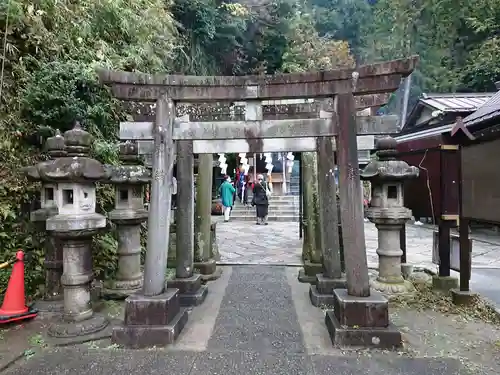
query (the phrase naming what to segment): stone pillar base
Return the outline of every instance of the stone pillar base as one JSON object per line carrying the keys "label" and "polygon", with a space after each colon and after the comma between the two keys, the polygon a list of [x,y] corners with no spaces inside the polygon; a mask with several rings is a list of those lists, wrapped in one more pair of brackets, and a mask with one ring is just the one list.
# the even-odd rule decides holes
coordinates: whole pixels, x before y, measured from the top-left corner
{"label": "stone pillar base", "polygon": [[194,275],[188,278],[177,278],[172,280],[168,280],[166,287],[179,290],[179,296],[180,306],[185,307],[190,307],[197,306],[203,303],[208,293],[208,288],[206,285],[202,285],[202,279],[201,275],[197,274],[192,274]]}
{"label": "stone pillar base", "polygon": [[395,295],[404,295],[412,293],[415,289],[411,281],[405,280],[404,279],[400,282],[396,283],[391,283],[383,282],[377,279],[373,279],[375,280],[370,280],[370,284],[371,288],[383,294],[388,296]]}
{"label": "stone pillar base", "polygon": [[215,259],[211,259],[207,261],[195,262],[194,266],[195,269],[199,270],[201,277],[203,282],[212,281],[217,279],[221,277],[222,273],[222,267],[217,267]]}
{"label": "stone pillar base", "polygon": [[70,321],[63,320],[51,325],[48,330],[48,335],[57,339],[62,339],[62,342],[55,342],[55,345],[66,345],[70,343],[74,343],[90,341],[110,336],[112,334],[104,328],[108,327],[109,321],[103,316],[95,314],[88,319],[80,321]]}
{"label": "stone pillar base", "polygon": [[458,288],[458,280],[456,277],[448,276],[433,276],[432,279],[432,289],[438,291],[444,292],[448,292],[452,289],[454,289]]}
{"label": "stone pillar base", "polygon": [[58,296],[55,298],[51,298],[41,299],[36,301],[33,307],[37,309],[40,313],[62,313],[64,309],[64,303],[63,298],[62,296]]}
{"label": "stone pillar base", "polygon": [[102,296],[107,299],[120,300],[124,300],[129,296],[140,291],[142,288],[142,278],[137,280],[110,280],[104,283],[103,288],[101,292]]}
{"label": "stone pillar base", "polygon": [[312,304],[317,307],[324,306],[329,306],[333,307],[334,303],[333,290],[346,288],[346,281],[344,278],[338,279],[333,279],[325,277],[323,274],[316,275],[316,280],[315,285],[311,285],[309,292],[310,299]]}
{"label": "stone pillar base", "polygon": [[332,344],[340,346],[353,346],[370,347],[388,349],[394,349],[402,346],[402,342],[401,333],[389,322],[388,301],[381,293],[374,292],[368,297],[356,297],[348,295],[347,290],[343,289],[336,289],[333,291],[334,299],[334,310],[326,313],[325,318],[325,322],[331,338]]}
{"label": "stone pillar base", "polygon": [[123,324],[114,328],[112,334],[112,342],[127,348],[137,349],[158,346],[165,346],[174,342],[188,321],[188,314],[187,309],[180,307],[180,303],[178,290],[174,289],[168,289],[163,293],[156,296],[146,296],[139,294],[135,294],[128,297],[125,301],[125,319]]}
{"label": "stone pillar base", "polygon": [[303,268],[299,270],[298,279],[298,281],[302,283],[306,283],[315,284],[316,282],[316,275],[322,273],[323,271],[323,265],[320,263],[313,263],[305,260]]}
{"label": "stone pillar base", "polygon": [[477,294],[470,291],[461,291],[458,289],[451,289],[450,291],[453,303],[456,305],[467,306],[471,305],[476,303],[478,295]]}

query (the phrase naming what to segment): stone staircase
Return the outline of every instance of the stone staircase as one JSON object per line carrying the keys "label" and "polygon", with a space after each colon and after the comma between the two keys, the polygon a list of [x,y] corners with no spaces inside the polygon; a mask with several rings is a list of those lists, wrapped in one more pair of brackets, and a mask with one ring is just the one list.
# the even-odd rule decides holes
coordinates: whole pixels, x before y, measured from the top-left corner
{"label": "stone staircase", "polygon": [[[285,195],[283,196],[272,196],[270,199],[268,221],[293,222],[299,222],[299,196],[295,195]],[[231,221],[256,221],[255,207],[250,206],[246,207],[238,201],[236,201],[231,214]]]}

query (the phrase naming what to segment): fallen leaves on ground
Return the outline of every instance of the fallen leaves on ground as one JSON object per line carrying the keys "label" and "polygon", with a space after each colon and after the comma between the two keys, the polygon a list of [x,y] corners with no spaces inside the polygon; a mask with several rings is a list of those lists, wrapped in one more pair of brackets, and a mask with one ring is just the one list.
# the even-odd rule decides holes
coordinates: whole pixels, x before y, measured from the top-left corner
{"label": "fallen leaves on ground", "polygon": [[485,300],[478,295],[473,296],[470,305],[464,306],[454,304],[450,295],[440,292],[435,292],[429,284],[416,284],[414,293],[410,295],[398,296],[391,298],[390,303],[391,307],[409,308],[421,311],[426,310],[430,310],[446,314],[454,314],[459,315],[468,320],[473,319],[478,319],[484,322],[500,325],[500,316]]}

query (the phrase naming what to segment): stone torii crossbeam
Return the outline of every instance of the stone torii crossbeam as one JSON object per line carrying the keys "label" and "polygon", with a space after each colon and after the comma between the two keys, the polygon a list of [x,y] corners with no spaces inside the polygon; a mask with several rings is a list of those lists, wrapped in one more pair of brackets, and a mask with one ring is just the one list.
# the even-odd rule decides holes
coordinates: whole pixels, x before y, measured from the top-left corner
{"label": "stone torii crossbeam", "polygon": [[[394,342],[394,331],[388,328],[388,301],[378,293],[370,294],[362,208],[360,202],[361,190],[357,148],[357,134],[392,134],[396,129],[395,121],[384,117],[356,117],[356,97],[394,92],[402,80],[414,70],[418,57],[413,57],[349,69],[322,72],[265,76],[207,77],[164,75],[153,75],[102,70],[98,72],[102,82],[110,85],[115,96],[122,100],[156,101],[156,121],[131,132],[142,133],[133,139],[154,140],[152,189],[148,227],[148,239],[143,292],[127,299],[124,325],[116,330],[115,341],[127,346],[138,347],[170,344],[177,336],[187,320],[187,315],[179,306],[179,289],[165,289],[166,245],[168,245],[170,217],[170,183],[174,161],[175,147],[184,167],[178,180],[180,192],[182,180],[186,185],[192,182],[192,165],[193,153],[225,152],[235,140],[245,141],[247,152],[267,152],[273,139],[280,139],[290,151],[303,151],[302,139],[311,138],[317,142],[315,150],[321,153],[318,158],[318,171],[334,171],[334,158],[322,154],[337,151],[340,174],[340,201],[345,259],[347,290],[333,290],[336,307],[332,322],[328,323],[334,343],[384,346],[386,342]],[[321,212],[320,219],[324,234],[321,241],[325,272],[325,277],[333,280],[341,278],[337,230],[337,209],[334,176],[331,172],[327,177],[319,179]],[[299,98],[333,98],[334,111],[320,111],[318,118],[267,120],[263,118],[262,101]],[[176,103],[221,102],[246,102],[244,121],[184,121],[176,118]],[[184,252],[178,252],[176,285],[188,285],[187,281],[192,275],[192,216],[193,208],[192,189],[186,188],[183,199],[179,201],[178,210],[185,212],[178,216],[186,233],[179,241],[186,245]],[[379,129],[384,123],[390,125],[383,129]]]}
{"label": "stone torii crossbeam", "polygon": [[[192,126],[202,122],[205,126],[207,121],[214,121],[229,125],[231,120],[233,126],[245,121],[246,102],[234,102],[229,105],[218,103],[176,103],[176,108],[182,115],[177,114],[176,123],[188,123]],[[326,118],[333,117],[327,113],[334,111],[333,100],[295,99],[287,99],[283,100],[266,100],[261,102],[263,115],[263,120],[282,120]],[[152,167],[152,155],[154,150],[153,135],[153,126],[154,118],[150,112],[154,112],[154,105],[142,106],[151,114],[138,116],[143,121],[125,122],[120,122],[120,140],[125,141],[134,141],[137,145],[139,154],[143,156],[144,162],[148,167]],[[212,154],[221,153],[250,153],[249,144],[243,139],[226,139],[217,141],[193,140],[193,153],[198,154],[203,152]],[[277,138],[263,139],[263,148],[270,152],[287,152],[291,150],[316,151],[317,147],[315,138]],[[398,131],[397,124],[398,120],[397,116],[372,117],[360,116],[357,120],[359,128],[364,129],[359,133],[365,133],[367,129],[373,129],[375,134],[390,134]],[[361,110],[386,104],[390,94],[372,94],[356,97],[356,109]],[[374,149],[374,134],[357,136],[358,149],[361,153]]]}

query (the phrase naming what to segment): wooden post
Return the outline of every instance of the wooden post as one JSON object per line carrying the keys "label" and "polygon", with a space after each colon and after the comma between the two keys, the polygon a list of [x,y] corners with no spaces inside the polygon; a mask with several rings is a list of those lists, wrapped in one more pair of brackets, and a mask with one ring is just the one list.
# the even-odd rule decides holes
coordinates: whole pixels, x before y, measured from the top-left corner
{"label": "wooden post", "polygon": [[459,212],[459,225],[460,265],[460,273],[459,288],[461,292],[470,292],[471,264],[471,253],[469,235],[470,220],[464,216],[463,209],[463,191],[462,168],[462,151],[460,147],[459,152],[458,174],[459,176],[458,182],[459,182],[458,190]]}
{"label": "wooden post", "polygon": [[[451,232],[452,222],[444,218],[445,211],[446,207],[444,202],[445,198],[443,198],[440,203],[439,208],[438,237],[439,265],[439,277],[450,277],[451,261],[451,241],[450,236]],[[443,159],[443,155],[441,155],[447,151],[440,150],[440,169],[442,172],[440,175],[440,190],[442,195],[445,195],[448,188],[446,176],[443,171],[443,169],[446,165]],[[435,217],[431,219],[434,221]]]}
{"label": "wooden post", "polygon": [[301,282],[315,283],[317,275],[323,273],[322,257],[320,245],[320,234],[321,230],[319,220],[319,216],[318,193],[317,188],[318,184],[317,171],[317,156],[315,152],[302,152],[303,164],[303,205],[304,225],[302,257],[304,264],[303,270],[299,270],[298,280]]}
{"label": "wooden post", "polygon": [[287,195],[287,190],[286,175],[286,171],[287,165],[286,167],[287,162],[286,155],[288,155],[284,152],[281,153],[282,163],[282,195]]}
{"label": "wooden post", "polygon": [[[177,166],[178,200],[176,214],[176,278],[167,282],[167,287],[179,290],[179,301],[181,306],[190,307],[200,305],[204,300],[207,294],[208,290],[206,286],[202,285],[202,279],[201,275],[193,272],[194,260],[194,177],[193,173],[194,165],[193,142],[189,140],[185,141],[177,141]],[[211,198],[211,192],[207,188],[206,194]]]}
{"label": "wooden post", "polygon": [[406,245],[406,224],[403,224],[400,230],[400,246],[403,253],[401,257],[401,263],[404,264],[407,262]]}
{"label": "wooden post", "polygon": [[165,248],[168,248],[171,217],[171,185],[174,160],[174,150],[172,136],[173,124],[175,117],[175,107],[172,100],[163,96],[158,99],[156,107],[156,120],[154,126],[154,145],[153,166],[149,212],[147,250],[144,269],[144,293],[147,297],[161,294],[164,290],[167,255]]}
{"label": "wooden post", "polygon": [[[325,315],[325,323],[334,345],[376,346],[387,348],[399,347],[402,342],[401,333],[390,327],[388,299],[379,292],[375,291],[371,294],[367,262],[362,204],[360,204],[361,190],[358,156],[356,139],[354,98],[352,93],[338,95],[336,99],[336,108],[339,120],[337,142],[337,154],[340,173],[339,185],[340,189],[340,210],[345,262],[347,290],[339,287],[333,289],[333,310],[328,310]],[[354,71],[352,80],[353,90],[356,86],[357,76]],[[388,239],[378,238],[383,241]]]}
{"label": "wooden post", "polygon": [[302,151],[300,156],[299,163],[299,238],[302,239],[303,237],[303,219],[304,221],[303,214],[303,188],[302,184],[303,176],[303,172]]}
{"label": "wooden post", "polygon": [[469,226],[470,222],[469,219],[460,217],[459,233],[460,253],[460,282],[459,280],[460,291],[465,292],[470,292],[471,264],[470,249],[469,230]]}
{"label": "wooden post", "polygon": [[194,178],[193,174],[194,162],[193,145],[192,141],[177,141],[177,195],[176,226],[176,278],[190,278],[193,274],[194,235]]}
{"label": "wooden post", "polygon": [[317,158],[318,166],[318,196],[319,202],[321,234],[320,241],[320,246],[322,251],[324,268],[323,275],[328,278],[337,279],[341,279],[340,246],[338,229],[337,197],[336,196],[336,185],[334,172],[335,168],[334,141],[333,137],[319,137],[317,140],[318,154]]}
{"label": "wooden post", "polygon": [[451,221],[440,219],[438,231],[439,267],[439,277],[450,277],[450,265],[451,267],[450,258],[450,249],[451,245],[450,241],[451,225],[452,225]]}
{"label": "wooden post", "polygon": [[464,215],[468,214],[463,209],[463,200],[462,153],[462,147],[458,147],[458,154],[459,158],[458,179],[459,184],[457,191],[458,195],[459,229],[459,253],[460,273],[459,288],[450,290],[453,303],[457,305],[471,305],[477,302],[476,295],[470,291],[471,265],[471,241],[469,238],[469,231],[470,219]]}
{"label": "wooden post", "polygon": [[370,297],[370,290],[366,252],[363,213],[358,199],[361,195],[356,133],[355,103],[352,93],[336,95],[336,106],[338,114],[338,134],[336,140],[340,177],[339,185],[340,189],[340,199],[342,230],[346,273],[347,289],[349,295],[359,297]]}
{"label": "wooden post", "polygon": [[[198,173],[196,191],[197,196],[196,201],[195,228],[195,243],[196,261],[204,263],[208,262],[212,259],[211,242],[211,217],[212,195],[213,169],[213,158],[212,154],[199,154]],[[215,268],[215,262],[213,262],[213,268]]]}
{"label": "wooden post", "polygon": [[315,306],[335,306],[335,301],[333,291],[336,289],[345,289],[346,285],[345,279],[342,278],[342,267],[340,251],[340,234],[338,228],[338,212],[337,197],[335,175],[335,164],[334,141],[334,137],[319,137],[317,140],[317,166],[319,222],[319,238],[317,246],[321,248],[323,273],[317,274],[315,285],[311,285],[309,293],[311,303]]}
{"label": "wooden post", "polygon": [[176,339],[172,332],[181,332],[188,319],[188,313],[186,309],[180,307],[178,289],[165,288],[165,274],[169,241],[171,217],[171,193],[174,158],[174,146],[172,135],[175,112],[174,102],[162,95],[157,101],[156,112],[156,120],[154,126],[154,146],[152,184],[148,222],[148,239],[144,273],[144,284],[143,293],[135,293],[126,298],[124,316],[124,324],[113,327],[112,338],[113,343],[129,348],[141,348],[157,346],[164,346],[170,344]]}
{"label": "wooden post", "polygon": [[257,164],[257,153],[254,153],[253,158],[253,181],[255,182],[257,179],[257,168],[256,170]]}
{"label": "wooden post", "polygon": [[217,194],[218,186],[214,181],[213,154],[198,154],[198,172],[196,186],[195,223],[195,228],[194,245],[195,251],[194,255],[195,259],[194,267],[198,270],[201,276],[204,281],[214,280],[220,277],[221,269],[218,272],[216,264],[217,248],[215,237],[216,233],[216,224],[212,223],[211,216],[213,189],[215,186],[215,194]]}

